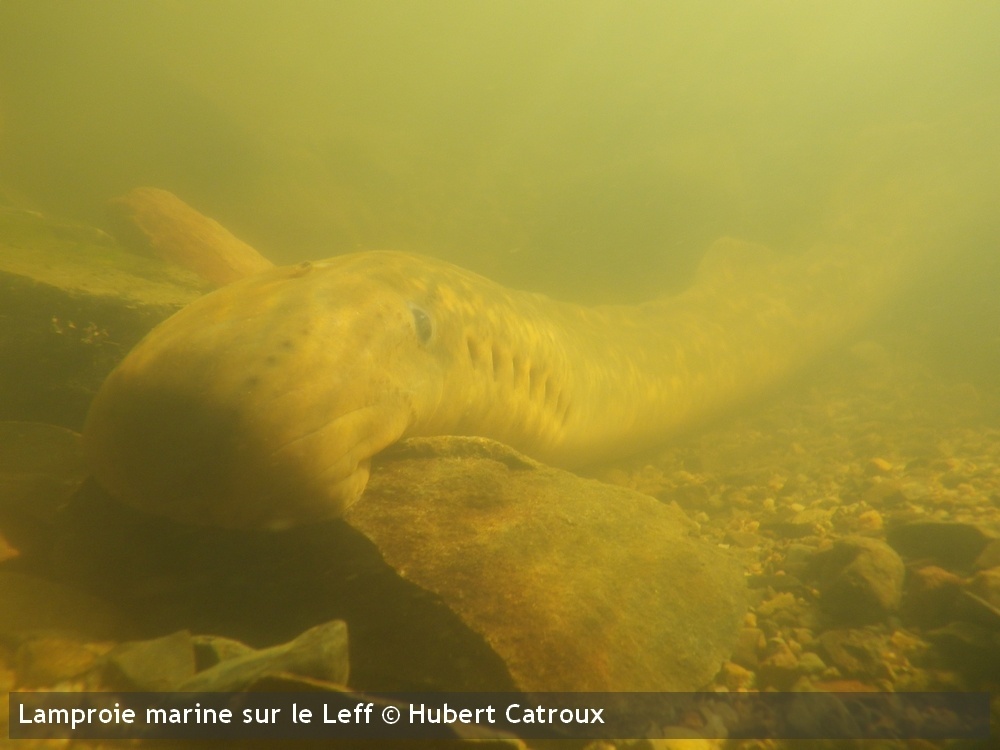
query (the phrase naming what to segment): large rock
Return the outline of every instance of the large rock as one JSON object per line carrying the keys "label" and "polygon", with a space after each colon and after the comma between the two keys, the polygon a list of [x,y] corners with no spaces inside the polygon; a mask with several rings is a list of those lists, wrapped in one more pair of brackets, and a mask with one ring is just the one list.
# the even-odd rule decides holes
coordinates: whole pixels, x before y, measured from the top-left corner
{"label": "large rock", "polygon": [[742,572],[732,559],[693,535],[692,522],[679,511],[645,495],[545,467],[497,443],[480,439],[447,437],[408,441],[380,460],[364,497],[347,511],[346,521],[374,541],[384,559],[403,578],[438,596],[502,658],[518,690],[535,691],[692,691],[709,681],[733,647],[746,604]]}
{"label": "large rock", "polygon": [[901,601],[906,570],[902,560],[892,547],[880,540],[863,537],[847,537],[836,541],[832,547],[817,553],[811,563],[824,610],[834,622],[854,625],[878,622],[897,610]]}

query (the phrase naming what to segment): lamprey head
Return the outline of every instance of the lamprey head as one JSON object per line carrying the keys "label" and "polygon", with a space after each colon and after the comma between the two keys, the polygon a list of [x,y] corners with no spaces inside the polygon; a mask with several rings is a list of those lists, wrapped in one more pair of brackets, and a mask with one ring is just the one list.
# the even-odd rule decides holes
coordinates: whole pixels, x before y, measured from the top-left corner
{"label": "lamprey head", "polygon": [[84,432],[86,451],[98,481],[127,504],[185,522],[236,528],[278,528],[337,516],[358,499],[368,482],[370,457],[406,434],[416,415],[441,396],[439,332],[426,302],[427,289],[407,272],[404,254],[366,253],[274,270],[240,281],[201,298],[154,329],[113,371],[93,401]]}

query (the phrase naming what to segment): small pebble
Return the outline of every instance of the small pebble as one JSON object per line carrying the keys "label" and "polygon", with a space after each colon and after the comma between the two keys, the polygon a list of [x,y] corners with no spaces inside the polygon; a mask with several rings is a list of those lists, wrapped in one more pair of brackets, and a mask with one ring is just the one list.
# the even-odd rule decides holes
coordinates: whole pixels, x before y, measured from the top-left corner
{"label": "small pebble", "polygon": [[976,595],[995,608],[1000,609],[1000,567],[996,567],[989,569],[980,571],[976,573],[969,585],[969,591]]}
{"label": "small pebble", "polygon": [[858,530],[867,532],[880,531],[884,528],[884,523],[882,515],[877,510],[869,510],[860,514],[857,518],[858,526]]}
{"label": "small pebble", "polygon": [[763,631],[757,628],[743,628],[739,634],[732,655],[732,661],[747,668],[752,669],[758,665],[759,655],[766,645],[766,639]]}
{"label": "small pebble", "polygon": [[869,462],[869,469],[874,472],[882,474],[887,474],[893,471],[893,464],[883,458],[877,457],[871,459]]}
{"label": "small pebble", "polygon": [[736,663],[730,661],[724,663],[719,676],[723,685],[732,692],[740,692],[748,690],[754,687],[755,679],[754,672]]}
{"label": "small pebble", "polygon": [[827,666],[819,656],[812,652],[804,652],[799,658],[798,666],[803,674],[812,675],[820,674],[826,670]]}

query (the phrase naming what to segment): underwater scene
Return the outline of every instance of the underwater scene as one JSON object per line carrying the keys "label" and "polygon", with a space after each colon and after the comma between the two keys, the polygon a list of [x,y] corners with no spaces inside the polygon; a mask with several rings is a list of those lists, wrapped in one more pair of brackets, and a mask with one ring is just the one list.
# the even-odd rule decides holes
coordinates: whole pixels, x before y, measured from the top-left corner
{"label": "underwater scene", "polygon": [[1000,4],[927,2],[624,2],[217,0],[0,1],[0,691],[0,747],[35,748],[297,746],[779,750],[786,747],[987,748],[996,743],[1000,685]]}

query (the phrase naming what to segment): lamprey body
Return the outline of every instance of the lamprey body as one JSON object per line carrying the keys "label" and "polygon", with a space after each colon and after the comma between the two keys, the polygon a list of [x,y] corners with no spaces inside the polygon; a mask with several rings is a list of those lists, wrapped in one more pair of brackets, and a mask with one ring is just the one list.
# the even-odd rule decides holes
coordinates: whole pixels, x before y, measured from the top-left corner
{"label": "lamprey body", "polygon": [[723,239],[688,290],[676,296],[639,305],[584,307],[510,289],[443,261],[395,252],[367,252],[271,270],[231,284],[199,299],[154,329],[114,370],[95,399],[85,427],[85,445],[97,478],[111,493],[131,504],[184,521],[240,528],[275,528],[338,515],[364,492],[372,456],[403,437],[445,434],[482,436],[502,441],[541,461],[569,468],[625,456],[662,443],[679,431],[744,402],[801,368],[867,318],[887,284],[884,264],[865,263],[859,274],[858,252],[830,247],[793,257],[761,259],[759,248]]}

